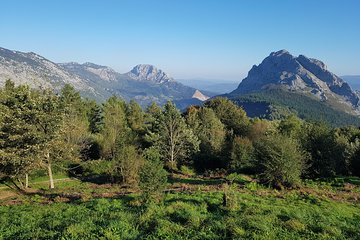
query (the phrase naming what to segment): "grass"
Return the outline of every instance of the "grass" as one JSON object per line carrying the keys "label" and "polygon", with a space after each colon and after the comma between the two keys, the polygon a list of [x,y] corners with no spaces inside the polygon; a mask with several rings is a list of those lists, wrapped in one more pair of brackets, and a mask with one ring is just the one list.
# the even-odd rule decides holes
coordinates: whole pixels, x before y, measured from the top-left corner
{"label": "grass", "polygon": [[348,188],[349,182],[358,182],[358,178],[335,178],[330,181],[320,180],[306,182],[303,188],[285,191],[277,191],[261,185],[244,176],[233,176],[228,179],[207,179],[176,175],[171,181],[162,203],[156,204],[142,205],[136,189],[130,190],[116,184],[99,184],[73,179],[69,181],[59,181],[54,190],[46,190],[46,184],[33,185],[33,190],[26,195],[19,195],[0,201],[0,239],[360,239],[359,185],[352,184],[353,188]]}

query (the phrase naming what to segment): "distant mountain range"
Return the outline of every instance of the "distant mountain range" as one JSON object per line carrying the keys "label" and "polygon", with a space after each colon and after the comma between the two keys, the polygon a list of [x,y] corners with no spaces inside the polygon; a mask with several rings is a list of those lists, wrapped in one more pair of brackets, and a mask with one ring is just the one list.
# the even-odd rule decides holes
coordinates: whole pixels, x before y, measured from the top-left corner
{"label": "distant mountain range", "polygon": [[172,100],[183,107],[188,103],[194,103],[198,104],[215,94],[208,92],[199,93],[197,89],[186,86],[176,81],[166,73],[152,65],[146,64],[139,64],[127,73],[121,74],[108,67],[90,63],[79,64],[74,62],[64,63],[55,63],[37,54],[31,52],[27,53],[0,48],[0,85],[3,85],[6,79],[10,79],[17,84],[27,84],[33,87],[49,87],[58,91],[67,83],[73,85],[83,96],[95,99],[101,102],[113,95],[119,96],[126,100],[134,99],[144,107],[153,101],[162,104],[168,100]]}
{"label": "distant mountain range", "polygon": [[283,50],[272,53],[261,62],[258,66],[254,65],[246,77],[235,90],[225,96],[235,101],[247,111],[248,115],[253,116],[271,118],[277,118],[285,114],[295,113],[301,117],[312,120],[323,120],[335,125],[340,125],[353,124],[360,125],[360,99],[357,93],[342,79],[329,71],[324,63],[318,60],[312,58],[308,58],[303,55],[296,57],[292,55],[286,50]]}
{"label": "distant mountain range", "polygon": [[[289,114],[296,114],[303,119],[326,121],[335,126],[354,124],[360,127],[360,99],[358,93],[352,89],[345,79],[356,88],[360,85],[360,76],[347,76],[339,77],[329,71],[324,63],[318,60],[300,55],[296,57],[285,50],[274,52],[264,59],[258,66],[254,65],[244,80],[236,87],[234,82],[204,81],[181,80],[182,84],[175,80],[165,72],[150,64],[139,64],[127,73],[119,73],[109,67],[90,63],[79,64],[74,62],[64,63],[55,63],[33,52],[27,53],[0,48],[0,87],[9,78],[17,84],[28,84],[33,87],[49,87],[58,91],[67,83],[71,84],[85,97],[92,98],[101,102],[113,95],[119,96],[126,100],[134,99],[144,107],[153,101],[163,105],[168,99],[174,101],[179,108],[183,109],[190,105],[200,105],[210,97],[216,96],[213,92],[222,93],[231,92],[222,96],[228,97],[244,108],[250,117],[259,117],[273,119],[281,118]],[[183,83],[191,85],[186,87]]]}

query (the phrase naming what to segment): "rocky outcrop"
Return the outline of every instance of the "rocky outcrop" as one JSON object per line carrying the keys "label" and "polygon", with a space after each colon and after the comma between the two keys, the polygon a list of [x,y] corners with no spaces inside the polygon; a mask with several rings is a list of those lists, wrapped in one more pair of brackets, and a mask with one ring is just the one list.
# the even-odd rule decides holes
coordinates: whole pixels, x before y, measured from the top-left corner
{"label": "rocky outcrop", "polygon": [[152,65],[146,64],[139,64],[134,67],[131,71],[126,74],[132,79],[140,81],[149,81],[160,84],[170,82],[174,82],[174,79],[160,69],[158,69]]}
{"label": "rocky outcrop", "polygon": [[203,94],[198,90],[196,90],[192,97],[193,98],[197,99],[201,101],[205,101],[209,99],[209,97],[204,95],[205,94]]}
{"label": "rocky outcrop", "polygon": [[344,103],[352,107],[355,111],[359,111],[359,97],[344,80],[329,71],[324,63],[316,59],[308,58],[303,55],[296,57],[292,55],[286,50],[282,50],[272,53],[257,66],[255,64],[249,72],[247,77],[239,84],[238,88],[231,93],[231,95],[238,94],[243,94],[260,91],[263,89],[279,86],[287,89],[310,94],[325,102],[330,99]]}
{"label": "rocky outcrop", "polygon": [[77,90],[85,92],[89,94],[97,94],[95,89],[89,85],[87,81],[67,71],[61,66],[43,57],[32,52],[26,53],[0,48],[0,87],[9,78],[17,84],[27,84],[33,87],[43,87],[52,88],[56,90],[60,89],[65,84],[72,84]]}
{"label": "rocky outcrop", "polygon": [[[145,107],[152,102],[163,104],[169,100],[178,101],[191,99],[196,89],[189,87],[177,82],[167,74],[161,70],[151,65],[136,65],[130,72],[123,74],[119,73],[108,67],[86,62],[88,63],[80,64],[75,62],[63,63],[54,63],[35,53],[26,53],[0,48],[0,88],[8,78],[18,84],[27,84],[33,87],[45,87],[54,89],[58,91],[67,83],[72,85],[85,97],[95,99],[100,102],[104,101],[112,95],[116,95],[128,101],[134,99],[141,105]],[[195,97],[203,98],[205,97],[195,93]],[[181,106],[186,106],[187,102]]]}

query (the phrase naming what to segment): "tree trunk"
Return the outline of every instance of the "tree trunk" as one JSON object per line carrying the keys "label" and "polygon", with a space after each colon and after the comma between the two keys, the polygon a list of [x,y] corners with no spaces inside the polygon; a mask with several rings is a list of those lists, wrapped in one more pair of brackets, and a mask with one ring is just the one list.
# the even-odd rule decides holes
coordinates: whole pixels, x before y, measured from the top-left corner
{"label": "tree trunk", "polygon": [[52,173],[51,164],[52,163],[48,163],[48,168],[49,182],[49,187],[50,189],[54,189],[54,182]]}
{"label": "tree trunk", "polygon": [[50,159],[50,155],[48,151],[46,154],[46,155],[48,166],[47,165],[48,169],[49,183],[49,187],[50,189],[54,189],[54,183],[52,171]]}
{"label": "tree trunk", "polygon": [[25,175],[25,188],[27,189],[29,186],[29,177],[27,172]]}

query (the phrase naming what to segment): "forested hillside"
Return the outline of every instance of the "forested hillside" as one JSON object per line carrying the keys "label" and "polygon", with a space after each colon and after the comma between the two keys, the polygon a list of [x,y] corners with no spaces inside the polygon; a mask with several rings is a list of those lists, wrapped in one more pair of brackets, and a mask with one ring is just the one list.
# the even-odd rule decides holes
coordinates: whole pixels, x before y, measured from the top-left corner
{"label": "forested hillside", "polygon": [[228,95],[228,97],[240,106],[242,106],[250,117],[259,117],[269,119],[281,119],[289,115],[294,114],[303,119],[310,121],[322,121],[327,123],[334,127],[338,127],[350,125],[360,126],[360,118],[351,114],[339,110],[330,105],[326,102],[319,101],[312,96],[281,89],[270,89],[266,90],[237,96]]}
{"label": "forested hillside", "polygon": [[[244,110],[226,98],[211,99],[202,106],[191,106],[182,114],[171,101],[161,107],[154,103],[144,110],[134,101],[127,102],[115,96],[100,105],[94,101],[81,98],[71,85],[66,85],[58,95],[46,89],[35,90],[23,85],[17,86],[9,80],[0,91],[0,206],[0,234],[0,238],[11,239],[15,237],[44,239],[71,238],[95,239],[100,238],[156,239],[173,234],[179,239],[196,238],[198,232],[203,239],[278,237],[316,238],[344,236],[354,240],[360,236],[358,211],[360,164],[360,131],[358,127],[350,126],[335,128],[319,122],[307,122],[291,114],[281,120],[252,119],[247,116]],[[306,216],[298,211],[298,203],[304,209]]]}

